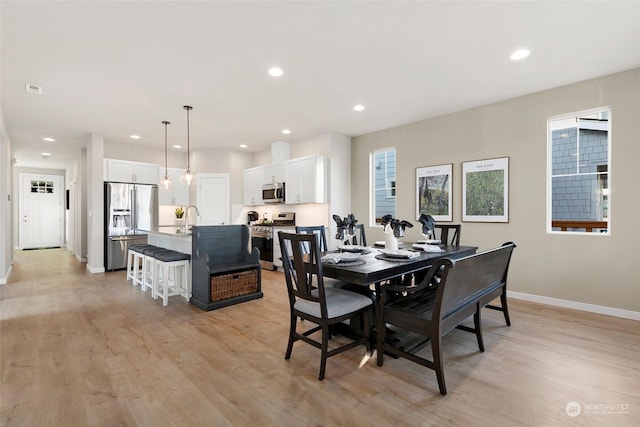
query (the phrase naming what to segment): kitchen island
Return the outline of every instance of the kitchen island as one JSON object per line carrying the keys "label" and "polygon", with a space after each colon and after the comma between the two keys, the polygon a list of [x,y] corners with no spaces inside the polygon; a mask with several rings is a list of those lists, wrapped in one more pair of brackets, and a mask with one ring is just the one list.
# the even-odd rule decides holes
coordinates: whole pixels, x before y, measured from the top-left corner
{"label": "kitchen island", "polygon": [[178,233],[181,228],[179,227],[159,227],[157,231],[145,231],[148,235],[147,243],[150,244],[184,253],[191,255],[192,249],[192,234]]}

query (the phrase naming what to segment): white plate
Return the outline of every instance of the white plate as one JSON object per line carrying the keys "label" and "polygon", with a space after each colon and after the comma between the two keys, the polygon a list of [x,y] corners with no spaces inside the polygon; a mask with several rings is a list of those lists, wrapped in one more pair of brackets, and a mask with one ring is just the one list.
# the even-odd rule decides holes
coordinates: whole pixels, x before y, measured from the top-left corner
{"label": "white plate", "polygon": [[416,243],[420,244],[424,244],[437,245],[441,244],[441,240],[438,240],[428,239],[426,240],[417,240]]}
{"label": "white plate", "polygon": [[344,252],[351,252],[356,253],[364,251],[367,249],[365,246],[353,245],[340,245],[339,244],[338,249]]}
{"label": "white plate", "polygon": [[358,260],[361,255],[360,253],[344,252],[337,252],[335,253],[331,253],[323,256],[321,260],[325,263],[335,264],[340,263],[345,263],[352,262]]}
{"label": "white plate", "polygon": [[[386,247],[386,245],[385,241],[376,241],[373,246],[377,247],[381,247],[382,248]],[[398,247],[402,247],[404,243],[405,242],[398,242]]]}
{"label": "white plate", "polygon": [[424,244],[415,243],[411,246],[415,249],[419,249],[425,252],[434,253],[443,252],[443,251],[440,247],[436,245]]}
{"label": "white plate", "polygon": [[408,259],[413,258],[419,256],[419,253],[405,250],[398,250],[380,249],[380,252],[385,255],[389,257],[395,258],[399,258]]}

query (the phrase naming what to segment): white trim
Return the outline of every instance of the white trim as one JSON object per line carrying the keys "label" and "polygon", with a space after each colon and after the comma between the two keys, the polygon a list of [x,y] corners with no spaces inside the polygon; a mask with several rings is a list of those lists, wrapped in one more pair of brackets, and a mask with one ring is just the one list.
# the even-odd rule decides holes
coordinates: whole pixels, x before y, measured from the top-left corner
{"label": "white trim", "polygon": [[0,279],[0,285],[6,285],[7,283],[7,281],[11,273],[12,269],[12,265],[10,264],[6,274],[5,277],[1,278]]}
{"label": "white trim", "polygon": [[507,292],[508,297],[521,300],[561,307],[616,317],[640,321],[640,312],[609,307],[573,301],[554,298],[518,292],[508,291]]}
{"label": "white trim", "polygon": [[105,268],[104,267],[100,267],[96,268],[97,267],[92,267],[88,264],[87,263],[86,268],[90,273],[94,274],[99,273],[103,273],[105,272]]}

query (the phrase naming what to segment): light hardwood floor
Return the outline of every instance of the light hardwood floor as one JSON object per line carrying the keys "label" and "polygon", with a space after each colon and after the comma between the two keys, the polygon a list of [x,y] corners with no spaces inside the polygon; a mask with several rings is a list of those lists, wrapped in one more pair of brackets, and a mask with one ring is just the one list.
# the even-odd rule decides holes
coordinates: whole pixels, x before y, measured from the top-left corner
{"label": "light hardwood floor", "polygon": [[[444,339],[445,374],[449,395],[440,396],[434,372],[404,359],[385,358],[385,366],[377,367],[374,359],[364,361],[364,348],[354,349],[328,360],[326,380],[318,382],[319,350],[301,342],[295,345],[291,361],[284,360],[288,328],[288,310],[283,273],[263,272],[263,299],[204,313],[180,297],[171,297],[168,308],[126,283],[124,272],[90,274],[65,249],[17,252],[10,283],[0,287],[1,426],[105,426],[128,425],[153,426],[257,426],[310,425],[385,426],[471,425],[476,426],[636,425],[640,414],[639,322],[510,300],[512,327],[506,327],[500,312],[483,310],[485,353],[478,352],[475,336],[456,330]],[[582,414],[570,418],[565,409],[568,403],[579,402]],[[612,414],[605,408],[600,405],[619,405]]]}

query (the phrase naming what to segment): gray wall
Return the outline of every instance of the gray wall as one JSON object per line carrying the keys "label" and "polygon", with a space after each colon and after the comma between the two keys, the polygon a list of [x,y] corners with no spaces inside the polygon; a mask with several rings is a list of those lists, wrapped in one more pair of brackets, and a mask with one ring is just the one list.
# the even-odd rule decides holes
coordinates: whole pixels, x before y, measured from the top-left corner
{"label": "gray wall", "polygon": [[[637,122],[640,109],[640,68],[431,119],[352,138],[352,206],[357,218],[368,217],[369,195],[368,161],[371,150],[392,146],[397,148],[397,218],[413,220],[415,213],[415,171],[417,167],[453,163],[453,217],[455,223],[461,223],[461,162],[506,156],[510,157],[510,223],[463,223],[461,243],[488,249],[511,239],[517,243],[509,278],[510,290],[535,295],[640,312],[640,273],[637,260],[637,214],[640,210],[637,186],[637,167],[640,151]],[[602,106],[611,106],[611,124],[612,146],[609,217],[611,222],[611,236],[546,234],[547,186],[547,118]],[[368,228],[368,241],[383,240],[381,228]],[[419,226],[408,230],[409,238],[419,238]]]}

